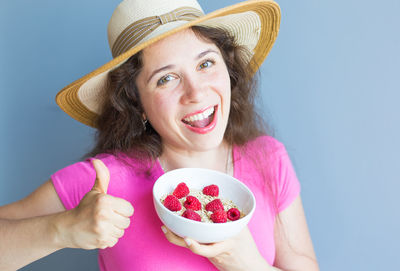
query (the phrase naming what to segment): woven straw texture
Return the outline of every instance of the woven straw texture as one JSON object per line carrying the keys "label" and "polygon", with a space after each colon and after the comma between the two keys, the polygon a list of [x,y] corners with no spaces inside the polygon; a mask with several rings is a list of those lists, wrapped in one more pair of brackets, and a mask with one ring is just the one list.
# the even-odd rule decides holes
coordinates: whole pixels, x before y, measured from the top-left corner
{"label": "woven straw texture", "polygon": [[[107,74],[111,70],[125,62],[130,57],[147,46],[165,37],[195,25],[208,25],[209,21],[213,22],[218,21],[218,17],[241,13],[250,12],[257,13],[260,26],[256,28],[259,38],[253,49],[253,56],[249,67],[255,73],[270,51],[278,34],[280,22],[280,8],[275,2],[268,0],[253,0],[239,3],[210,13],[193,21],[188,22],[164,33],[143,42],[116,57],[109,62],[65,87],[56,95],[56,101],[63,111],[78,121],[84,124],[92,127],[96,127],[96,118],[100,112],[99,106],[103,100],[103,92],[107,83]],[[241,35],[244,40],[246,33],[237,33],[237,37]],[[242,22],[238,22],[243,24],[243,29],[249,28]]]}

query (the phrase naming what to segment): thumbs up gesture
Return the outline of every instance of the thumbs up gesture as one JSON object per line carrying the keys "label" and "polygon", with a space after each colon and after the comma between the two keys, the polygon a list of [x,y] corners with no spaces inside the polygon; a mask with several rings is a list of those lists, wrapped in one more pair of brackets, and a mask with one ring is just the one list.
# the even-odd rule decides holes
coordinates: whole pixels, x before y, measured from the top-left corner
{"label": "thumbs up gesture", "polygon": [[110,174],[108,169],[101,160],[96,159],[92,162],[96,172],[96,177],[95,182],[92,188],[82,199],[78,206],[70,211],[65,221],[63,229],[65,234],[64,239],[67,247],[89,249],[113,247],[124,234],[124,230],[130,225],[130,218],[133,214],[134,210],[131,204],[127,201],[123,199],[107,195],[108,185],[109,187]]}
{"label": "thumbs up gesture", "polygon": [[109,184],[110,174],[108,169],[101,160],[95,159],[92,163],[94,167],[96,172],[96,176],[95,183],[92,189],[92,191],[96,191],[100,193],[107,194],[108,186]]}

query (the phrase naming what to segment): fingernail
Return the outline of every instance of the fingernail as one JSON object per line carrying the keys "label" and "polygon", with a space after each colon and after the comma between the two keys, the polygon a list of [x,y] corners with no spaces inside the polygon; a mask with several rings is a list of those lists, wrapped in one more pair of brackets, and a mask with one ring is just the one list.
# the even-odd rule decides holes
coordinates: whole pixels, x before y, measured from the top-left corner
{"label": "fingernail", "polygon": [[184,238],[184,240],[188,247],[189,246],[193,243],[192,242],[190,239],[186,238]]}
{"label": "fingernail", "polygon": [[168,233],[167,232],[167,230],[165,226],[161,226],[161,228],[164,234]]}

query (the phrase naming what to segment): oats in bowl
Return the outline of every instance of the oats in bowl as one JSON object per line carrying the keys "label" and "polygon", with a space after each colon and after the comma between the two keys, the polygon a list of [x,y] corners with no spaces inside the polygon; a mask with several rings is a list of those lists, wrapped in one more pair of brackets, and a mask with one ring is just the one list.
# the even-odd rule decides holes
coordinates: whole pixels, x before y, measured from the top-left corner
{"label": "oats in bowl", "polygon": [[[189,237],[201,243],[210,243],[219,242],[233,237],[238,234],[246,227],[255,211],[256,205],[255,197],[250,189],[241,181],[227,174],[217,171],[200,168],[181,168],[167,172],[159,177],[154,184],[153,189],[153,201],[156,212],[163,225],[180,237]],[[209,213],[198,210],[188,209],[192,208],[196,209],[198,205],[196,201],[198,200],[202,210],[207,209],[206,205],[211,204],[208,209],[214,210],[211,215],[206,215]],[[183,181],[188,189],[184,188],[174,194],[173,192]],[[166,200],[178,212],[172,211],[165,206]],[[221,201],[222,210],[215,210],[220,205],[217,203],[210,203],[217,199]],[[219,223],[207,223],[213,220],[222,221]],[[188,201],[188,196],[197,198],[191,199],[186,203],[187,209],[184,202]],[[236,208],[227,209],[235,206],[240,207]],[[199,223],[202,219],[203,215],[204,222]]]}
{"label": "oats in bowl", "polygon": [[[223,223],[238,220],[246,215],[229,199],[219,198],[219,187],[214,184],[206,186],[201,190],[187,187],[186,183],[182,182],[177,186],[172,193],[163,195],[161,199],[162,204],[177,215],[194,220],[199,221],[197,215],[188,215],[184,213],[189,209],[197,213],[200,217],[200,222],[211,223]],[[219,211],[223,211],[213,216],[214,212]],[[177,204],[179,200],[180,205]]]}

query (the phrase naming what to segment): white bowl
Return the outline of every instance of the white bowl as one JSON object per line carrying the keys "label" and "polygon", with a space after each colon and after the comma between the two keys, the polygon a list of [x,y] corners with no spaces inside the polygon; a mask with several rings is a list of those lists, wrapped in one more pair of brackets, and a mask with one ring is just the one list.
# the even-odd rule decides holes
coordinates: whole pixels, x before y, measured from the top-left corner
{"label": "white bowl", "polygon": [[[181,237],[189,237],[201,243],[210,243],[219,242],[235,236],[247,225],[253,214],[256,206],[255,197],[248,187],[238,180],[231,176],[217,171],[199,168],[182,168],[167,172],[157,179],[153,187],[153,200],[156,211],[159,217],[166,227],[176,234]],[[180,216],[166,208],[162,203],[160,199],[165,195],[172,193],[177,185],[184,181],[190,189],[197,189],[201,191],[204,187],[213,184],[219,185],[219,198],[232,200],[235,205],[247,215],[237,220],[225,223],[210,223],[194,221]]]}

